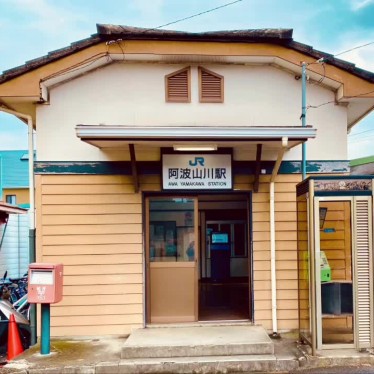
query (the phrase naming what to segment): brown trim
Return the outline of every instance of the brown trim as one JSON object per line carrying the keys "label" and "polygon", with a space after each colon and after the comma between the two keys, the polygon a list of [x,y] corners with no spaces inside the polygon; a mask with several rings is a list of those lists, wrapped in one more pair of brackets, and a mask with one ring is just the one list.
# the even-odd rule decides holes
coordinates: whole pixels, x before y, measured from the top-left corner
{"label": "brown trim", "polygon": [[[190,66],[188,66],[165,76],[165,101],[175,103],[175,102],[180,103],[191,103],[191,70]],[[178,84],[182,85],[186,84],[187,87],[180,87],[182,88],[182,92],[170,93],[173,88],[171,84],[171,79],[181,74],[186,73],[186,78],[182,77],[182,78]],[[186,92],[183,92],[184,89],[186,89]],[[186,79],[186,82],[183,80]]]}
{"label": "brown trim", "polygon": [[256,166],[254,179],[253,188],[254,192],[258,192],[259,186],[259,179],[261,167],[261,158],[262,148],[262,144],[257,144],[256,159]]}
{"label": "brown trim", "polygon": [[[199,101],[202,103],[224,103],[224,77],[216,73],[205,68],[199,66],[198,69],[199,75],[198,73],[199,79]],[[209,92],[205,92],[208,88],[203,86],[209,82],[204,82],[204,73],[211,76],[211,77],[218,78],[220,82],[213,83],[213,88],[211,85],[209,88]],[[213,92],[216,90],[221,92]]]}
{"label": "brown trim", "polygon": [[134,192],[137,193],[139,192],[139,181],[137,168],[136,161],[135,149],[134,144],[129,144],[129,148],[131,161],[131,167],[133,179],[134,187]]}

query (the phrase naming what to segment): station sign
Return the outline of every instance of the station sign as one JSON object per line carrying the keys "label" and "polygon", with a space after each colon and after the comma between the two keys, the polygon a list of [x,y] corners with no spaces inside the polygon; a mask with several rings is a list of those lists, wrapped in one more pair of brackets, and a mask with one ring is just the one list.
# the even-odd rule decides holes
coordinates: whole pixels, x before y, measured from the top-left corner
{"label": "station sign", "polygon": [[162,159],[162,167],[163,189],[166,190],[228,190],[232,189],[232,154],[163,154]]}

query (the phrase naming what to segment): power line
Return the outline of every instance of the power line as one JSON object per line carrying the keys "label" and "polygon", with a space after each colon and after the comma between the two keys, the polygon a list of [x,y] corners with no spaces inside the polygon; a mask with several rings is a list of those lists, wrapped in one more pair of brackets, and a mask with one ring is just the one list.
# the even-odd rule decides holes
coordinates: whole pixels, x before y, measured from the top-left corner
{"label": "power line", "polygon": [[[315,106],[313,105],[309,105],[308,104],[307,109],[315,109],[325,105],[333,103],[337,104],[339,103],[335,100],[333,100],[331,101],[326,102]],[[350,99],[363,96],[368,95],[372,93],[374,93],[374,90],[371,91],[359,94],[352,96],[347,97],[347,99]]]}
{"label": "power line", "polygon": [[372,132],[374,131],[374,129],[371,129],[363,131],[357,133],[349,134],[349,137],[357,136],[365,133]]}
{"label": "power line", "polygon": [[173,24],[177,23],[193,18],[197,17],[201,15],[209,13],[225,7],[227,7],[236,3],[238,3],[243,1],[245,0],[236,0],[231,2],[230,2],[214,8],[209,9],[193,15],[185,17],[169,23],[145,30],[144,32],[146,32],[159,29]]}
{"label": "power line", "polygon": [[374,44],[374,41],[361,45],[357,46],[347,50],[341,52],[337,54],[333,55],[335,57],[346,53],[357,49],[365,47],[369,45]]}
{"label": "power line", "polygon": [[365,137],[365,138],[349,139],[348,138],[349,143],[359,143],[365,141],[374,137],[374,134],[370,135]]}

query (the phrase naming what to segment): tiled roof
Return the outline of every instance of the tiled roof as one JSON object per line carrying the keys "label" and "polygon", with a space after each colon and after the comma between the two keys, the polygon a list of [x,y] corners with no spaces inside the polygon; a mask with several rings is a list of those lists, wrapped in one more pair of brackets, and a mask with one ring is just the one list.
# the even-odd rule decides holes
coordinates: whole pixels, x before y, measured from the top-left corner
{"label": "tiled roof", "polygon": [[350,165],[351,167],[356,166],[372,163],[374,163],[374,155],[372,156],[364,157],[362,158],[354,159],[350,161]]}
{"label": "tiled roof", "polygon": [[28,160],[28,150],[11,150],[9,151],[0,151],[0,175],[1,181],[0,185],[4,188],[28,188],[29,183]]}
{"label": "tiled roof", "polygon": [[195,33],[188,32],[157,29],[149,29],[117,25],[105,24],[97,24],[97,33],[86,39],[81,40],[71,44],[70,46],[53,51],[44,56],[28,61],[23,65],[4,71],[0,78],[0,83],[4,82],[29,71],[104,41],[116,40],[120,39],[125,40],[161,40],[184,41],[232,42],[249,43],[267,43],[283,45],[283,46],[300,52],[316,59],[324,58],[326,63],[333,65],[347,71],[368,81],[374,83],[374,73],[358,68],[353,64],[337,58],[330,54],[316,50],[311,46],[294,41],[292,37],[293,33],[293,29],[256,29],[240,30],[218,31]]}

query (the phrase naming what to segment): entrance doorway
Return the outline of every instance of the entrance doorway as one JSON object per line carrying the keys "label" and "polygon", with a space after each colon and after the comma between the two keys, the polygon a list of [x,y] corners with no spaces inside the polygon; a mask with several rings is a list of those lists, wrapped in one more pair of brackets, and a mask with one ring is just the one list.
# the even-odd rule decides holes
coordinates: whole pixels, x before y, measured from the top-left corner
{"label": "entrance doorway", "polygon": [[158,323],[189,322],[195,321],[251,320],[252,293],[251,288],[251,244],[249,210],[249,196],[245,194],[200,194],[192,197],[164,196],[147,197],[146,202],[147,223],[146,232],[147,251],[146,255],[147,299],[147,323]]}

